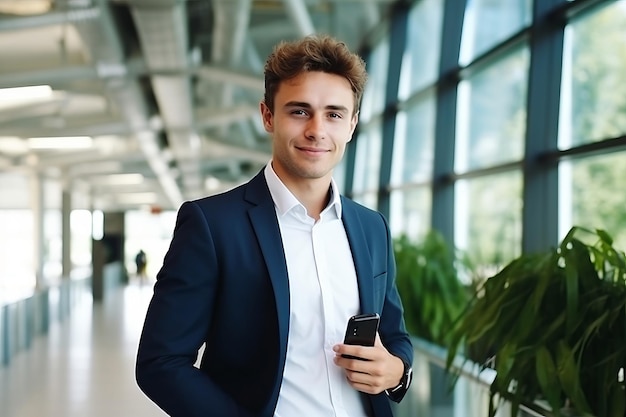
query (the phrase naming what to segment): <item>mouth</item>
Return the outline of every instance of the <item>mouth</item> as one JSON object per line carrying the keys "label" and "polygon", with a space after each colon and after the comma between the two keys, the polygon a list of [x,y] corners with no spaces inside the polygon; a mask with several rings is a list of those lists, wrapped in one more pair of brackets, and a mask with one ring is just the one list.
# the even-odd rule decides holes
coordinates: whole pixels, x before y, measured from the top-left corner
{"label": "mouth", "polygon": [[310,147],[296,147],[296,149],[307,154],[314,155],[320,155],[329,152],[329,150],[327,149],[318,148]]}

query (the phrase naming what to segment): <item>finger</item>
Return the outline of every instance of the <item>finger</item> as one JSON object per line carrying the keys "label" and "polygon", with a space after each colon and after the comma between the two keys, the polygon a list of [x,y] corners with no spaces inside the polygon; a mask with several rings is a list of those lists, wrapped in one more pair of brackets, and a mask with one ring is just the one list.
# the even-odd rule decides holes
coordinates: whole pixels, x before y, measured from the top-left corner
{"label": "finger", "polygon": [[357,372],[347,371],[346,376],[350,385],[354,388],[360,391],[371,394],[377,394],[383,391],[384,389],[380,384],[377,378],[374,378],[370,375]]}
{"label": "finger", "polygon": [[347,371],[359,373],[366,373],[367,371],[366,365],[368,361],[365,361],[361,359],[356,359],[348,358],[341,356],[336,356],[334,359],[335,364],[343,368]]}
{"label": "finger", "polygon": [[334,347],[334,351],[336,352],[336,356],[354,360],[358,358],[369,360],[371,352],[368,355],[368,349],[362,346],[356,345],[349,345],[341,344]]}
{"label": "finger", "polygon": [[350,370],[346,370],[346,376],[349,382],[353,384],[366,385],[372,385],[371,378],[369,374],[357,371]]}

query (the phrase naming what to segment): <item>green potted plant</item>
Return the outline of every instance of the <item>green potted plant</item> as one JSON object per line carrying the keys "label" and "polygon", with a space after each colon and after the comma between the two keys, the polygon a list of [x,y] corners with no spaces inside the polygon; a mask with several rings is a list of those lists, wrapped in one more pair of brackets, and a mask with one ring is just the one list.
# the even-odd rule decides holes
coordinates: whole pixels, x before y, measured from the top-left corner
{"label": "green potted plant", "polygon": [[447,243],[441,234],[435,230],[430,230],[419,243],[412,240],[406,235],[402,235],[394,240],[394,251],[396,262],[396,282],[405,310],[404,315],[407,329],[412,335],[444,347],[448,345],[449,331],[469,300],[471,293],[459,279],[458,272],[458,258],[455,252]]}
{"label": "green potted plant", "polygon": [[[396,262],[396,282],[404,308],[404,316],[408,331],[414,338],[415,348],[445,352],[449,338],[449,331],[469,300],[471,293],[459,279],[459,258],[457,253],[436,230],[430,230],[420,241],[414,241],[404,234],[394,240],[394,251]],[[449,375],[441,366],[431,363],[425,355],[416,355],[413,366],[416,377],[421,380],[429,380],[430,389],[420,394],[418,409],[409,409],[405,414],[429,414],[431,407],[449,406],[453,400],[452,394],[448,389],[451,383]]]}
{"label": "green potted plant", "polygon": [[[511,415],[516,415],[521,403],[531,407],[545,403],[553,416],[575,415],[602,417],[626,417],[626,389],[624,378],[626,363],[626,256],[614,247],[611,236],[604,231],[573,227],[558,247],[539,254],[524,254],[511,262],[495,275],[485,281],[455,326],[451,336],[447,365],[449,371],[458,354],[472,353],[472,359],[479,364],[479,372],[486,367],[494,367],[496,376],[491,384],[489,416],[493,417],[503,398],[511,402]],[[593,238],[586,244],[581,237]]]}

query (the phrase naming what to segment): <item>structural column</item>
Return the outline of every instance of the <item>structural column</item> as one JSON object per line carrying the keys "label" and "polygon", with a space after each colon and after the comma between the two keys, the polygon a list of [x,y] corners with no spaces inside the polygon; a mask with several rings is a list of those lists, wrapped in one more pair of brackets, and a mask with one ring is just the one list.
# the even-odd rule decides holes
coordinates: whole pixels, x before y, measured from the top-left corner
{"label": "structural column", "polygon": [[72,207],[71,195],[71,185],[68,180],[65,180],[63,184],[61,203],[62,229],[62,279],[69,279],[72,270],[71,251],[71,226],[70,219]]}
{"label": "structural column", "polygon": [[47,286],[44,275],[44,253],[45,249],[44,244],[44,189],[43,178],[41,173],[34,171],[31,176],[31,205],[33,217],[33,263],[37,289],[41,289]]}

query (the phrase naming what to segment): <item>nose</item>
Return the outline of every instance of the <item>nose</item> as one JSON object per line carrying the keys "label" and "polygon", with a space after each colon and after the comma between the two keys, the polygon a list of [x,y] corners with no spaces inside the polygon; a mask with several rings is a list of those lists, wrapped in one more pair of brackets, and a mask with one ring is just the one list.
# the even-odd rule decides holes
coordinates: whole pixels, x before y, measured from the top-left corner
{"label": "nose", "polygon": [[325,138],[325,129],[324,122],[322,116],[318,115],[313,115],[309,120],[306,126],[305,135],[308,139],[313,140],[319,140]]}

